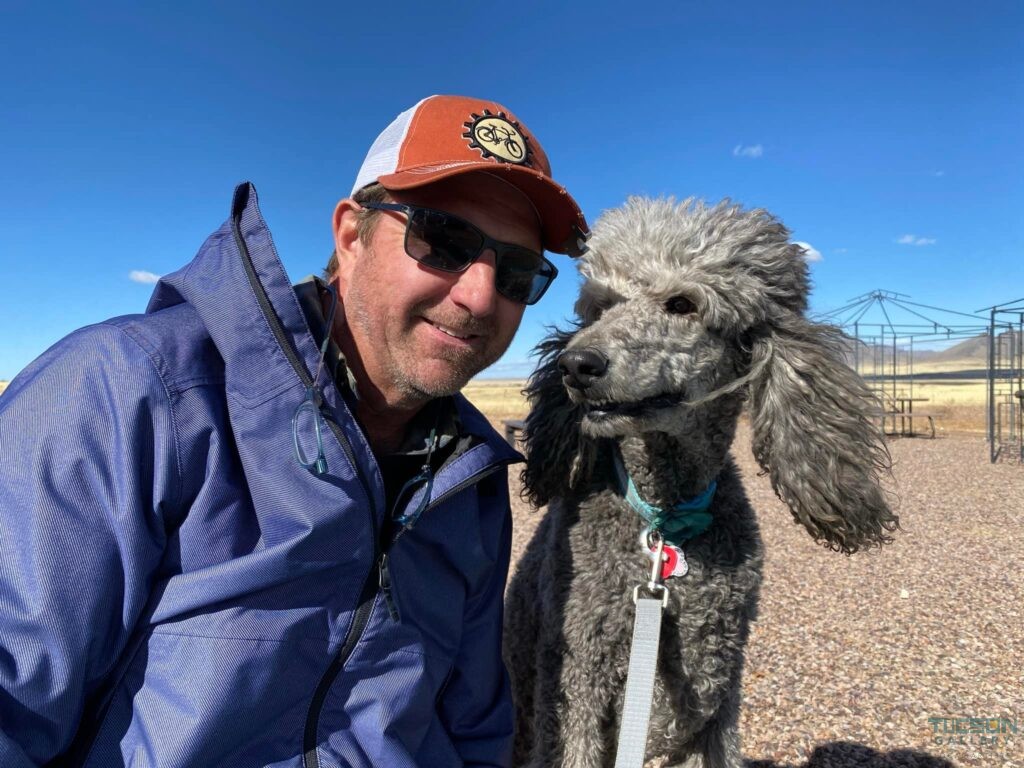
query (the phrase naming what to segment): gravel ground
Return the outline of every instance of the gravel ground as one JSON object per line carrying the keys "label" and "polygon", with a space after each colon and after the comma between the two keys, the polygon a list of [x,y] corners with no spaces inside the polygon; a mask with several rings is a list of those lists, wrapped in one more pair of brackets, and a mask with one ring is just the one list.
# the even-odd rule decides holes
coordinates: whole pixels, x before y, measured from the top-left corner
{"label": "gravel ground", "polygon": [[[1010,464],[989,465],[983,438],[952,436],[935,439],[896,439],[890,442],[902,529],[892,546],[846,558],[814,544],[773,493],[767,477],[762,477],[749,451],[749,434],[742,426],[733,450],[762,527],[767,555],[760,613],[747,648],[741,733],[748,768],[872,768],[886,766],[1024,768],[1024,589],[1021,572],[1024,561],[1024,467]],[[513,471],[514,561],[520,556],[542,515],[518,500],[517,472]],[[1003,733],[955,733],[955,718],[1004,718]],[[988,726],[960,720],[961,731]],[[1023,730],[1012,734],[1014,722]]]}

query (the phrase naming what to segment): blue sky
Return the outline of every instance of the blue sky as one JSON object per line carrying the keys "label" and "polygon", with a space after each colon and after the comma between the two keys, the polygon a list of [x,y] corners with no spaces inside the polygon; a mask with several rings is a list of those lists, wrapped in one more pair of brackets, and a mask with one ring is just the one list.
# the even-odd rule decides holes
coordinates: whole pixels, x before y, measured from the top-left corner
{"label": "blue sky", "polygon": [[[812,265],[814,310],[827,310],[875,288],[899,291],[922,303],[969,311],[1024,296],[1024,4],[998,1],[971,5],[950,2],[516,3],[178,3],[143,9],[144,4],[0,2],[0,379],[10,379],[45,348],[78,326],[143,309],[153,286],[130,279],[133,270],[163,275],[185,263],[227,216],[233,186],[252,179],[286,267],[293,280],[320,269],[330,252],[330,212],[347,192],[369,143],[397,113],[431,93],[458,93],[495,99],[509,106],[542,140],[558,179],[569,188],[591,219],[633,194],[724,197],[771,210],[821,255]],[[569,317],[577,284],[571,260],[555,256],[563,277],[525,317],[519,336],[490,375],[519,376],[529,371],[529,352],[547,325]]]}

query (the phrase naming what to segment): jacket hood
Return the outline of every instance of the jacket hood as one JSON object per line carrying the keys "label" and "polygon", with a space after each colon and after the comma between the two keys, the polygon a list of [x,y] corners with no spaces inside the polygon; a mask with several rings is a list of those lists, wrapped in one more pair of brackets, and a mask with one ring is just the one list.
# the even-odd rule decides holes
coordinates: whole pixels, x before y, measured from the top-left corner
{"label": "jacket hood", "polygon": [[[198,313],[224,360],[228,391],[251,406],[287,388],[311,379],[318,355],[313,339],[259,208],[255,187],[247,182],[239,185],[234,193],[230,218],[208,238],[192,261],[180,269],[160,279],[147,307],[147,314],[187,301]],[[279,321],[287,338],[277,338],[267,317],[271,311]],[[298,353],[299,371],[286,353],[285,341]]]}

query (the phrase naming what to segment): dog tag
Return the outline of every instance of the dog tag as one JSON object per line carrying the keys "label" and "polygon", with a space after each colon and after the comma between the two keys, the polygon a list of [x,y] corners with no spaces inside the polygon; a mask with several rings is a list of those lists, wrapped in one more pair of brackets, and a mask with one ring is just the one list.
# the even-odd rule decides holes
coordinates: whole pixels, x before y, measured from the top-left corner
{"label": "dog tag", "polygon": [[[662,580],[674,577],[680,577],[685,575],[688,571],[688,565],[684,553],[682,549],[673,545],[666,543],[663,550],[662,561],[661,576]],[[651,548],[650,553],[652,560],[655,556],[655,550]]]}
{"label": "dog tag", "polygon": [[666,545],[664,552],[665,557],[662,568],[662,578],[665,579],[684,576],[688,571],[688,565],[683,550],[672,545]]}

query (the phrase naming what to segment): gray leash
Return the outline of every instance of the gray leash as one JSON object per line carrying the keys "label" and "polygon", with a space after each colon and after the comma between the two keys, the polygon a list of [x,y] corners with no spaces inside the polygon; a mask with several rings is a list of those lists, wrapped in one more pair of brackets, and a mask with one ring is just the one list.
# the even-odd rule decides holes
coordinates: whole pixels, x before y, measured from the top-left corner
{"label": "gray leash", "polygon": [[[633,596],[636,612],[624,702],[615,764],[615,768],[643,768],[653,696],[662,614],[668,602],[668,589],[663,581],[664,540],[658,535],[650,580],[645,587],[654,597],[640,597],[641,584],[634,589]],[[649,547],[652,536],[649,530],[645,535],[645,546]]]}

